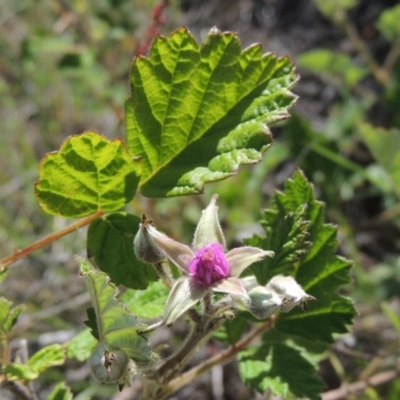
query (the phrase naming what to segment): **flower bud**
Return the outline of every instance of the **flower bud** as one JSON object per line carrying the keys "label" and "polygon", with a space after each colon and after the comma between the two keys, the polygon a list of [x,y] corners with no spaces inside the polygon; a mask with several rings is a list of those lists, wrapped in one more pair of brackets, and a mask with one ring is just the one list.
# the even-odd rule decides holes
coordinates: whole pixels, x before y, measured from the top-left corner
{"label": "flower bud", "polygon": [[93,352],[88,361],[89,365],[94,377],[101,383],[106,384],[117,384],[125,380],[125,377],[128,372],[128,367],[130,359],[126,353],[119,349],[111,346],[107,343],[102,342],[98,345]]}
{"label": "flower bud", "polygon": [[307,301],[315,300],[316,298],[306,293],[301,286],[297,283],[293,277],[287,276],[277,275],[270,280],[266,286],[266,288],[275,293],[279,296],[282,301],[282,304],[280,308],[280,312],[288,312],[292,310],[297,304],[305,311],[307,311]]}
{"label": "flower bud", "polygon": [[249,291],[248,294],[251,300],[249,310],[252,314],[254,316],[259,319],[265,319],[269,317],[274,313],[279,310],[282,304],[280,297],[274,292],[269,290],[265,287],[261,286],[257,286]]}
{"label": "flower bud", "polygon": [[143,215],[141,224],[139,226],[139,230],[136,235],[134,239],[134,251],[137,258],[150,264],[157,263],[161,261],[165,258],[165,254],[163,250],[155,243],[152,236],[157,235],[164,235],[159,232],[151,225],[152,221],[146,219],[145,215]]}

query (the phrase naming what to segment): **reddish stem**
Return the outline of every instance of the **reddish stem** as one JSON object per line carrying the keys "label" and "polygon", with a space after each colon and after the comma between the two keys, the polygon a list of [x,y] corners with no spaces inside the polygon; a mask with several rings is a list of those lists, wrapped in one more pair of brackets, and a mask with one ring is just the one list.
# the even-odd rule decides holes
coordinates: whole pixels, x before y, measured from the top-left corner
{"label": "reddish stem", "polygon": [[104,211],[99,210],[93,214],[87,217],[83,218],[68,226],[43,238],[37,241],[23,249],[19,249],[15,250],[12,254],[5,258],[0,261],[0,272],[4,271],[9,265],[41,248],[46,246],[66,235],[80,228],[89,224],[96,219],[104,215]]}

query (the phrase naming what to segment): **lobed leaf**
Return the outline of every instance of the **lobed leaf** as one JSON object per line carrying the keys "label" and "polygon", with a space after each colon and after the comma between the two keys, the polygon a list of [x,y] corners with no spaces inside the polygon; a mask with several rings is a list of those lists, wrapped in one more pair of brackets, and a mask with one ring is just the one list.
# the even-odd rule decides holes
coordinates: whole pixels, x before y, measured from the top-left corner
{"label": "lobed leaf", "polygon": [[85,283],[89,292],[94,309],[96,318],[98,337],[99,342],[105,342],[112,346],[121,350],[134,360],[140,362],[149,362],[152,358],[152,354],[151,349],[146,339],[138,334],[139,325],[136,317],[130,312],[126,308],[122,303],[117,300],[117,290],[115,286],[110,283],[107,275],[102,272],[95,271],[88,261],[76,255],[76,259],[81,267],[81,273],[85,280]]}
{"label": "lobed leaf", "polygon": [[128,148],[133,155],[142,157],[143,171],[140,183],[142,194],[151,197],[175,196],[200,193],[205,183],[221,180],[235,174],[240,165],[255,163],[261,160],[261,153],[267,150],[272,140],[268,125],[288,117],[288,109],[294,102],[296,98],[289,90],[297,80],[293,65],[288,58],[278,58],[271,54],[262,55],[261,45],[252,46],[242,51],[239,40],[234,33],[212,30],[200,46],[186,28],[180,28],[167,38],[161,36],[155,39],[148,57],[138,56],[133,62],[130,80],[132,88],[131,96],[126,103],[126,131]]}
{"label": "lobed leaf", "polygon": [[109,214],[103,218],[97,219],[91,223],[88,230],[87,243],[87,249],[88,257],[94,259],[96,265],[111,278],[112,282],[118,285],[122,284],[126,287],[136,289],[145,289],[148,285],[150,281],[155,281],[157,277],[155,268],[137,259],[133,247],[133,240],[139,228],[140,218],[124,212],[120,212]]}
{"label": "lobed leaf", "polygon": [[72,136],[63,143],[59,151],[47,154],[43,159],[40,165],[40,177],[35,186],[35,193],[42,207],[48,213],[65,217],[76,218],[89,215],[99,210],[106,211],[115,211],[122,207],[134,197],[139,181],[141,167],[139,161],[133,160],[122,141],[117,139],[110,141],[103,136],[94,132],[86,132],[79,136]]}

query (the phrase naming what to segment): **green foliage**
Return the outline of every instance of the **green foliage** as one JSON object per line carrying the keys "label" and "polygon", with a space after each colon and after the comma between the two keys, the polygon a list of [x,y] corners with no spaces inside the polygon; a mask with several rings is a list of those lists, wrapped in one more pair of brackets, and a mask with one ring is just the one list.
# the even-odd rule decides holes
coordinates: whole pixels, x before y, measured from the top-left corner
{"label": "green foliage", "polygon": [[[346,325],[351,323],[355,313],[352,301],[336,293],[339,287],[350,282],[348,274],[352,263],[334,254],[337,248],[336,228],[324,222],[324,211],[323,204],[315,200],[312,186],[299,170],[286,183],[284,192],[277,192],[271,204],[271,209],[264,211],[262,223],[268,238],[253,237],[249,242],[264,246],[275,246],[271,236],[285,236],[289,246],[266,247],[262,248],[275,251],[277,260],[293,257],[290,272],[307,293],[318,299],[309,305],[310,311],[305,313],[299,307],[286,314],[280,313],[275,324],[276,334],[271,343],[271,338],[266,336],[262,345],[250,348],[240,354],[241,365],[240,369],[243,380],[261,392],[268,388],[278,395],[286,396],[288,390],[300,397],[306,396],[312,399],[318,399],[323,385],[315,375],[317,364],[308,359],[306,343],[310,341],[323,343],[333,343],[333,334],[347,332]],[[262,262],[250,268],[262,285],[272,276],[285,271],[280,265],[266,265]],[[278,222],[291,213],[297,217],[290,218],[291,225],[281,227]],[[296,348],[292,348],[292,340],[297,337],[302,338]],[[295,231],[297,226],[297,233],[290,241],[286,232]],[[324,351],[325,347],[321,346],[316,352]],[[313,244],[304,241],[308,231],[307,240]],[[299,253],[302,244],[304,251]]]}
{"label": "green foliage", "polygon": [[390,177],[393,183],[392,187],[400,197],[400,130],[395,128],[389,130],[382,128],[378,128],[366,123],[363,123],[358,126],[360,135],[368,147],[374,157],[385,170]]}
{"label": "green foliage", "polygon": [[84,278],[88,290],[93,304],[96,318],[98,337],[99,342],[107,342],[112,346],[120,349],[135,361],[144,362],[150,361],[152,357],[151,349],[146,339],[138,334],[139,325],[136,317],[126,309],[122,303],[116,299],[117,290],[109,281],[107,275],[101,272],[96,272],[89,262],[78,256],[76,258],[81,267],[81,273]]}
{"label": "green foliage", "polygon": [[65,217],[77,218],[89,215],[99,210],[106,211],[115,211],[123,206],[135,196],[140,174],[140,165],[138,161],[134,161],[127,151],[123,143],[119,140],[110,141],[101,135],[93,132],[87,132],[79,136],[73,136],[65,141],[58,152],[46,154],[40,166],[40,177],[35,186],[35,193],[44,210],[48,213]]}
{"label": "green foliage", "polygon": [[381,13],[377,22],[376,26],[386,38],[390,41],[394,41],[400,39],[400,27],[399,23],[400,17],[400,4],[393,7],[388,9],[387,9]]}
{"label": "green foliage", "polygon": [[248,271],[254,274],[261,285],[265,285],[274,275],[293,272],[294,265],[307,251],[311,244],[307,239],[308,235],[308,227],[310,222],[305,219],[305,214],[307,210],[307,203],[299,206],[294,211],[286,212],[283,202],[286,198],[284,194],[276,193],[271,202],[270,208],[263,211],[262,216],[261,223],[267,235],[266,237],[256,235],[251,238],[246,240],[246,244],[265,249],[273,250],[276,256],[264,260],[248,268]]}
{"label": "green foliage", "polygon": [[293,71],[293,65],[288,58],[277,59],[273,54],[262,55],[260,45],[252,46],[243,51],[236,35],[230,32],[222,33],[214,28],[200,47],[187,29],[181,28],[167,38],[159,37],[153,43],[149,57],[137,57],[133,63],[131,75],[132,94],[126,103],[126,130],[128,147],[133,156],[142,156],[143,170],[140,185],[144,196],[159,197],[193,194],[201,192],[205,183],[221,180],[235,174],[240,164],[251,164],[261,160],[261,153],[270,146],[272,139],[267,125],[288,117],[288,108],[295,102],[295,97],[289,90],[297,79]]}
{"label": "green foliage", "polygon": [[97,343],[96,339],[91,333],[90,329],[84,329],[79,333],[68,343],[67,352],[67,358],[74,358],[80,361],[83,361],[89,358],[90,355]]}
{"label": "green foliage", "polygon": [[24,311],[25,307],[21,306],[12,307],[12,303],[3,297],[0,297],[0,343],[11,330],[17,321],[20,314]]}
{"label": "green foliage", "polygon": [[168,288],[160,281],[156,281],[149,284],[146,290],[127,290],[120,296],[120,300],[124,302],[128,309],[135,313],[138,317],[150,319],[160,317],[162,314],[169,292]]}
{"label": "green foliage", "polygon": [[328,76],[334,78],[340,78],[339,84],[342,80],[346,84],[352,86],[362,79],[368,74],[368,69],[356,66],[348,55],[331,51],[326,49],[319,49],[303,53],[299,56],[298,60],[300,66],[309,70],[314,73]]}
{"label": "green foliage", "polygon": [[289,391],[297,397],[306,397],[312,400],[316,400],[320,399],[320,394],[323,388],[323,384],[316,375],[317,370],[317,366],[308,360],[303,356],[302,351],[292,344],[279,342],[267,342],[265,339],[261,345],[253,346],[239,353],[239,369],[245,383],[251,386],[261,393],[268,389],[280,396],[287,398]]}
{"label": "green foliage", "polygon": [[98,219],[92,222],[88,229],[87,244],[87,252],[89,258],[93,258],[97,266],[108,275],[115,284],[123,284],[125,287],[137,289],[145,289],[150,281],[154,281],[157,277],[155,269],[151,266],[140,261],[135,257],[133,246],[133,240],[139,228],[140,219],[133,215],[123,212],[109,214],[104,218]]}
{"label": "green foliage", "polygon": [[26,365],[15,363],[6,365],[2,368],[2,372],[6,375],[9,380],[17,380],[30,381],[37,378],[42,373],[50,367],[63,364],[65,360],[65,354],[62,345],[54,344],[43,348],[33,355],[28,361]]}
{"label": "green foliage", "polygon": [[47,399],[50,400],[73,400],[73,396],[71,391],[69,387],[63,382],[61,382],[57,384],[49,395]]}

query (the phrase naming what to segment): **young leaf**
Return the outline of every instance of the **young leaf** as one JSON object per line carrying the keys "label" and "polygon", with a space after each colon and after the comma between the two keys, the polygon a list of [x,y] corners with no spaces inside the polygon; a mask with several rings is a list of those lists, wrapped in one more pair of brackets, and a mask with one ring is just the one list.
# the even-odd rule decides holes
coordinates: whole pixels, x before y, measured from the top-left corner
{"label": "young leaf", "polygon": [[139,56],[134,61],[131,73],[132,94],[126,103],[126,127],[128,148],[133,155],[143,157],[143,172],[140,184],[142,193],[147,196],[156,197],[196,194],[202,191],[205,183],[221,180],[235,174],[240,165],[255,163],[261,160],[261,153],[267,150],[272,141],[268,125],[288,117],[288,109],[294,102],[296,98],[289,90],[297,80],[293,65],[287,57],[277,59],[272,53],[263,55],[260,45],[251,46],[243,51],[236,35],[231,32],[223,33],[213,28],[200,47],[186,27],[177,30],[169,37],[156,37],[148,57]]}
{"label": "young leaf", "polygon": [[269,389],[275,394],[287,398],[289,391],[297,397],[306,397],[312,400],[316,400],[320,399],[320,393],[323,388],[323,384],[316,375],[317,367],[303,356],[299,350],[286,343],[275,342],[271,343],[266,342],[261,345],[251,347],[239,353],[239,369],[244,383],[249,385],[261,393]]}
{"label": "young leaf", "polygon": [[65,354],[61,345],[55,344],[41,349],[29,359],[26,365],[15,363],[5,365],[2,370],[10,380],[19,380],[30,381],[37,378],[44,371],[51,367],[63,364],[65,360]]}
{"label": "young leaf", "polygon": [[114,211],[119,209],[132,199],[136,191],[140,175],[140,162],[133,160],[121,140],[110,141],[103,136],[93,132],[87,132],[79,136],[72,136],[65,141],[59,151],[47,154],[43,159],[40,166],[40,178],[35,185],[35,193],[44,210],[50,214],[73,218],[87,216],[99,210],[108,211]]}
{"label": "young leaf", "polygon": [[122,284],[126,287],[137,289],[145,289],[148,285],[150,281],[155,281],[157,277],[155,268],[138,260],[134,253],[133,244],[133,240],[139,228],[140,219],[133,215],[123,212],[109,214],[104,218],[93,221],[90,225],[88,231],[87,248],[88,258],[94,258],[95,264],[111,278],[112,282],[118,285]]}
{"label": "young leaf", "polygon": [[37,352],[28,360],[27,365],[30,369],[39,375],[40,374],[51,366],[55,366],[63,364],[65,360],[65,354],[64,350],[62,346],[58,344],[54,344],[43,348]]}
{"label": "young leaf", "polygon": [[2,297],[0,297],[0,337],[5,334],[8,334],[16,323],[19,316],[25,309],[25,307],[21,305],[16,307],[12,308],[12,304],[13,303]]}
{"label": "young leaf", "polygon": [[138,317],[150,319],[160,317],[162,314],[169,293],[168,289],[162,282],[158,281],[150,283],[146,290],[127,290],[121,295],[120,300],[124,302],[128,309],[135,313]]}
{"label": "young leaf", "polygon": [[309,221],[305,220],[305,213],[307,208],[305,204],[300,206],[293,212],[287,213],[280,209],[279,197],[275,196],[272,201],[272,208],[263,212],[261,223],[268,236],[264,237],[256,235],[244,242],[249,245],[265,249],[269,249],[275,252],[275,257],[266,258],[259,263],[248,268],[247,276],[251,272],[256,276],[259,283],[265,285],[269,279],[278,274],[293,272],[293,266],[308,250],[311,244],[307,239],[308,235],[307,229],[310,223]]}
{"label": "young leaf", "polygon": [[107,275],[101,272],[95,271],[88,261],[84,260],[82,257],[76,256],[76,259],[81,267],[81,273],[84,278],[88,290],[94,307],[96,317],[99,340],[121,350],[134,360],[141,362],[149,362],[152,358],[152,353],[149,345],[146,339],[137,333],[139,327],[137,318],[124,307],[124,305],[117,300],[117,289],[110,283]]}
{"label": "young leaf", "polygon": [[66,382],[59,382],[54,388],[50,394],[48,395],[47,400],[73,400],[73,396],[71,391],[69,387],[64,383]]}
{"label": "young leaf", "polygon": [[[315,199],[312,187],[301,172],[297,171],[286,183],[284,192],[278,192],[275,196],[272,205],[277,220],[294,211],[303,205],[307,205],[304,218],[311,222],[307,229],[309,233],[308,239],[312,244],[307,253],[296,262],[294,276],[297,282],[303,287],[306,292],[318,299],[310,305],[310,312],[304,312],[298,307],[289,313],[280,315],[276,323],[276,328],[283,333],[298,335],[310,340],[325,342],[333,342],[333,333],[343,333],[348,331],[346,325],[351,323],[355,313],[352,301],[336,293],[339,287],[350,282],[348,274],[352,263],[341,257],[334,255],[337,248],[336,230],[334,226],[324,223],[324,213],[323,204]],[[263,264],[253,267],[256,276],[263,274],[259,271]],[[279,235],[278,231],[274,231],[273,235]]]}

